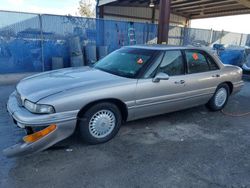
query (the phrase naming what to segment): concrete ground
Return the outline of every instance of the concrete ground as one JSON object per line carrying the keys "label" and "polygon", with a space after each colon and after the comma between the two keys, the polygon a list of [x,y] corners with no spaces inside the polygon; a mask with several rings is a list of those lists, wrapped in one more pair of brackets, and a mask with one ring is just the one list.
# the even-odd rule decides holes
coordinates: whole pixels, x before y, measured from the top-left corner
{"label": "concrete ground", "polygon": [[[0,187],[5,188],[54,187],[66,188],[71,187],[125,187],[185,187],[218,187],[243,188],[250,187],[250,115],[242,117],[233,117],[224,115],[220,112],[210,112],[202,106],[195,108],[128,123],[122,127],[118,135],[108,143],[94,146],[86,145],[73,136],[69,139],[46,151],[30,156],[8,159],[0,154]],[[9,94],[14,90],[14,85],[0,86],[0,150],[17,142],[24,133],[14,126],[6,111],[5,105]],[[242,91],[230,99],[225,111],[236,113],[250,111],[250,82],[246,82]]]}

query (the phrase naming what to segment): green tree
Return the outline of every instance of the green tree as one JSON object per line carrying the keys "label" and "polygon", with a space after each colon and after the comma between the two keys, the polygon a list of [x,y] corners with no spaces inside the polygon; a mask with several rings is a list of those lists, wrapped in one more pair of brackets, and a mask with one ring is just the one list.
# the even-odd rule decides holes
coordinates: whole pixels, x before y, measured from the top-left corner
{"label": "green tree", "polygon": [[80,0],[79,2],[79,6],[78,10],[80,15],[86,17],[95,17],[95,6],[94,6],[96,2],[94,1],[96,0]]}

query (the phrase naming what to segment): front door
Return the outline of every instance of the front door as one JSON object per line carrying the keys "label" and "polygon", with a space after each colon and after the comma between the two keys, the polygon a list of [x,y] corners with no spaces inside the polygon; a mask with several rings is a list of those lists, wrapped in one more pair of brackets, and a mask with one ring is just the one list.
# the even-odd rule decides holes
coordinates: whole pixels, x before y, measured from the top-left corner
{"label": "front door", "polygon": [[165,73],[169,75],[169,80],[161,80],[158,82],[153,82],[152,78],[140,79],[138,80],[136,94],[136,104],[134,112],[136,119],[165,113],[177,110],[182,109],[185,104],[185,92],[186,88],[185,73],[185,66],[182,53],[180,50],[173,50],[169,51],[166,51],[163,59],[161,63],[155,72],[155,74],[160,73],[160,72]]}

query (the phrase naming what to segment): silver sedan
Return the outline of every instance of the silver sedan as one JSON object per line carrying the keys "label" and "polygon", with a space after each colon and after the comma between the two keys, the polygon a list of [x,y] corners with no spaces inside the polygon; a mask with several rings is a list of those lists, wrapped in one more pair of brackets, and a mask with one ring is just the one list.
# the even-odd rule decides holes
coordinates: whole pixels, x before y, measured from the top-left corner
{"label": "silver sedan", "polygon": [[89,144],[103,143],[113,138],[117,133],[122,123],[128,121],[166,113],[205,104],[210,110],[217,111],[222,109],[226,104],[230,95],[239,91],[243,85],[242,76],[242,71],[239,67],[223,65],[219,59],[208,51],[198,48],[155,46],[144,45],[140,46],[123,47],[102,59],[92,67],[69,68],[42,73],[24,79],[17,85],[16,89],[9,98],[7,106],[9,112],[17,126],[25,130],[27,134],[21,142],[4,150],[4,154],[8,157],[33,153],[43,150],[68,137],[76,130],[80,133],[82,139]]}

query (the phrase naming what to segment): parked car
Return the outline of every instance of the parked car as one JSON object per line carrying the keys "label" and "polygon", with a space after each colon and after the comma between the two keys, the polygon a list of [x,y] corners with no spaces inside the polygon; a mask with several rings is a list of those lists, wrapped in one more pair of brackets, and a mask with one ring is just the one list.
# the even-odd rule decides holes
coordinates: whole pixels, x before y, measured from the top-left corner
{"label": "parked car", "polygon": [[153,116],[206,104],[209,109],[216,111],[223,109],[227,102],[230,95],[239,91],[243,84],[242,77],[242,69],[238,67],[229,65],[223,65],[218,57],[207,51],[199,48],[183,47],[172,47],[157,45],[137,45],[139,46],[124,47],[110,54],[98,62],[92,67],[68,68],[39,74],[23,79],[17,86],[15,91],[10,95],[7,108],[17,126],[25,130],[27,134],[20,143],[4,150],[5,156],[16,156],[41,151],[70,136],[77,129],[83,140],[90,144],[97,144],[106,142],[116,135],[122,123],[142,118]]}

